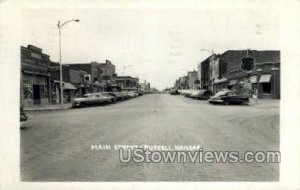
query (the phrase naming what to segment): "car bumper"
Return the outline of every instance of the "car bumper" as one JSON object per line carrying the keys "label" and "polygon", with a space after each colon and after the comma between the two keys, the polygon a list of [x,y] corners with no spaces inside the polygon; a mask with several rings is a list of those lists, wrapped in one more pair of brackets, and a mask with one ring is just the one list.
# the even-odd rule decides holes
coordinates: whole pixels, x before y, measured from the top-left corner
{"label": "car bumper", "polygon": [[72,105],[72,107],[80,107],[80,102],[73,102]]}
{"label": "car bumper", "polygon": [[220,104],[224,102],[223,100],[217,99],[211,99],[210,98],[209,103],[219,103]]}

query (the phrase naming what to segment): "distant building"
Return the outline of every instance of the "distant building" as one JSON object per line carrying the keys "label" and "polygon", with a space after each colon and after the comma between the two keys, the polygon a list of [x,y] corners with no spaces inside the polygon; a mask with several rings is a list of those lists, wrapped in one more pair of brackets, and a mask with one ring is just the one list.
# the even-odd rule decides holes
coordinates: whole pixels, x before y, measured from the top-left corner
{"label": "distant building", "polygon": [[68,64],[69,67],[74,70],[78,70],[86,72],[88,74],[85,76],[86,82],[86,86],[84,87],[88,89],[86,90],[90,92],[109,91],[113,91],[111,90],[116,87],[116,80],[115,65],[112,64],[111,61],[107,60],[106,61],[105,63],[92,62],[90,63],[84,63]]}
{"label": "distant building", "polygon": [[197,77],[198,81],[196,85],[197,87],[197,89],[201,89],[202,88],[201,83],[201,64],[200,62],[197,66]]}
{"label": "distant building", "polygon": [[209,89],[210,85],[211,87],[210,72],[210,60],[211,56],[205,59],[205,60],[201,62],[201,88],[205,89]]}
{"label": "distant building", "polygon": [[[239,94],[261,98],[280,98],[280,51],[276,51],[268,50],[264,51],[252,50],[229,50],[221,54],[213,54],[198,64],[198,74],[199,84],[198,89],[201,88],[208,89],[215,93],[225,88],[231,89],[232,90]],[[253,68],[247,71],[246,71],[241,68],[242,64],[246,59]],[[178,83],[182,86],[182,81]]]}
{"label": "distant building", "polygon": [[[62,65],[62,74],[64,102],[71,102],[74,97],[79,97],[86,93],[86,82],[85,78],[88,74],[87,72],[80,70],[76,70],[72,69],[69,65]],[[59,64],[57,63],[51,63],[52,67],[51,72],[51,78],[50,76],[52,89],[51,94],[51,102],[54,103],[59,103],[60,101],[60,73]]]}
{"label": "distant building", "polygon": [[181,80],[177,79],[174,84],[174,89],[180,89],[180,81]]}
{"label": "distant building", "polygon": [[134,77],[128,76],[117,76],[116,79],[116,83],[121,90],[124,91],[138,91],[139,89],[139,79]]}
{"label": "distant building", "polygon": [[198,76],[197,71],[193,70],[195,71],[191,71],[187,73],[187,77],[188,89],[197,89],[198,80]]}
{"label": "distant building", "polygon": [[107,60],[106,61],[105,63],[100,63],[98,67],[100,68],[101,72],[100,79],[100,83],[104,90],[105,91],[111,91],[116,88],[116,72],[115,65],[112,64],[111,61]]}
{"label": "distant building", "polygon": [[186,76],[182,76],[184,77],[179,77],[179,89],[188,89],[188,77]]}
{"label": "distant building", "polygon": [[144,92],[148,92],[146,93],[150,92],[150,87],[151,89],[150,84],[151,83],[147,83],[145,79],[144,82],[143,82],[139,85],[141,85],[141,91]]}
{"label": "distant building", "polygon": [[27,47],[21,46],[21,83],[20,94],[21,98],[20,99],[22,105],[27,106],[37,104],[46,104],[50,102],[51,97],[50,90],[51,92],[50,75],[49,69],[50,65],[50,56],[42,52],[42,49],[29,44]]}

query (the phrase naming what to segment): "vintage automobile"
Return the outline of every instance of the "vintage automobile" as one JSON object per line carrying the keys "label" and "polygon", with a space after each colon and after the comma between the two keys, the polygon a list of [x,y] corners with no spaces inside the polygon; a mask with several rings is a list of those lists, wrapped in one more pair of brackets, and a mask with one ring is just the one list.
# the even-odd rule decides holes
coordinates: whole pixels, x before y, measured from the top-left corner
{"label": "vintage automobile", "polygon": [[130,98],[130,97],[127,91],[123,91],[121,92],[120,92],[124,100],[126,100]]}
{"label": "vintage automobile", "polygon": [[133,91],[129,91],[128,94],[130,98],[134,98],[138,96],[138,93],[137,93]]}
{"label": "vintage automobile", "polygon": [[101,92],[102,95],[110,97],[112,100],[112,102],[116,102],[121,99],[119,98],[121,97],[116,96],[118,95],[112,92]]}
{"label": "vintage automobile", "polygon": [[192,94],[196,92],[197,92],[197,90],[189,89],[187,90],[183,90],[181,94],[185,96],[186,97],[191,97]]}
{"label": "vintage automobile", "polygon": [[172,90],[170,93],[170,95],[179,95],[179,94],[178,90],[174,89],[176,90]]}
{"label": "vintage automobile", "polygon": [[126,100],[127,99],[127,95],[125,93],[121,92],[117,91],[119,92],[112,92],[115,96],[115,98],[116,96],[118,101],[122,100]]}
{"label": "vintage automobile", "polygon": [[234,104],[248,104],[249,102],[249,97],[238,95],[236,95],[233,91],[229,90],[224,90],[217,93],[217,94],[213,96],[209,99],[209,103],[214,104],[221,104],[225,105]]}
{"label": "vintage automobile", "polygon": [[198,91],[192,93],[189,97],[194,99],[203,100],[207,100],[214,94],[209,90],[204,89],[200,90],[196,90]]}
{"label": "vintage automobile", "polygon": [[111,97],[103,95],[104,94],[98,93],[94,93],[90,94],[86,94],[81,98],[75,98],[72,103],[72,107],[84,107],[94,105],[98,105],[106,103],[112,103],[113,101]]}

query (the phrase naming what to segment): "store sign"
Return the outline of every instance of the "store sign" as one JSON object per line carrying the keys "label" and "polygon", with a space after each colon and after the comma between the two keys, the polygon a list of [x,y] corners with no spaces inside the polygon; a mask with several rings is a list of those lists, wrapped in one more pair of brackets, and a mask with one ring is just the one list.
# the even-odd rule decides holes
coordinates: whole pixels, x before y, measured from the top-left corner
{"label": "store sign", "polygon": [[32,51],[31,56],[32,57],[37,59],[41,59],[41,55],[36,53],[33,53]]}
{"label": "store sign", "polygon": [[254,58],[248,57],[244,58],[243,58],[241,62],[241,69],[244,71],[249,73],[250,72],[251,72],[255,69]]}

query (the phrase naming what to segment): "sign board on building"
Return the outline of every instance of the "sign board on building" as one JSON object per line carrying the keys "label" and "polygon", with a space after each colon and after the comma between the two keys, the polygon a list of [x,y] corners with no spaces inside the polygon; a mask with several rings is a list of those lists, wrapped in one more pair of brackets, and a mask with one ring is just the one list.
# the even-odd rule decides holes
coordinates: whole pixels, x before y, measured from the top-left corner
{"label": "sign board on building", "polygon": [[246,57],[245,59],[244,57],[241,61],[241,69],[246,72],[248,73],[252,72],[255,68],[254,58],[250,57]]}
{"label": "sign board on building", "polygon": [[41,55],[40,55],[36,53],[31,52],[31,55],[32,57],[37,59],[41,59]]}

